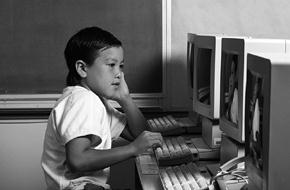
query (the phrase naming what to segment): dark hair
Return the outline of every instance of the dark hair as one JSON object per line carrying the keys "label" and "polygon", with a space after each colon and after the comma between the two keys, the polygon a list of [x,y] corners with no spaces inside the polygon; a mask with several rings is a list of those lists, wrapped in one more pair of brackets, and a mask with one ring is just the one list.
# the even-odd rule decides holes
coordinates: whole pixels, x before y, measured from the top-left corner
{"label": "dark hair", "polygon": [[66,80],[66,85],[68,86],[77,85],[81,78],[77,72],[75,66],[76,61],[81,60],[85,62],[86,64],[91,65],[94,61],[98,55],[99,51],[107,48],[114,47],[119,47],[123,45],[114,35],[109,32],[102,29],[94,26],[95,27],[90,27],[82,29],[70,38],[66,46],[64,53],[66,61],[67,66],[69,70]]}

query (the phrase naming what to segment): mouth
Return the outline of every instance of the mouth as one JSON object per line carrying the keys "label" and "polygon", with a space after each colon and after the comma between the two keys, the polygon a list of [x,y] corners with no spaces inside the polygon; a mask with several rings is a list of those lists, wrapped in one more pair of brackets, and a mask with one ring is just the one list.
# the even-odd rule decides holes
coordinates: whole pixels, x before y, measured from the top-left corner
{"label": "mouth", "polygon": [[114,86],[119,86],[121,84],[119,82],[115,82],[111,84]]}

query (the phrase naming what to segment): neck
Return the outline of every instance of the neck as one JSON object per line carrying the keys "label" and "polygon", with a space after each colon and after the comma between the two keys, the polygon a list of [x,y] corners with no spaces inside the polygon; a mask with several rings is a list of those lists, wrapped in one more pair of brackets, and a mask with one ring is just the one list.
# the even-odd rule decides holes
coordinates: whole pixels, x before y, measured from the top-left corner
{"label": "neck", "polygon": [[79,84],[76,85],[86,88],[87,90],[91,90],[87,84],[81,81]]}

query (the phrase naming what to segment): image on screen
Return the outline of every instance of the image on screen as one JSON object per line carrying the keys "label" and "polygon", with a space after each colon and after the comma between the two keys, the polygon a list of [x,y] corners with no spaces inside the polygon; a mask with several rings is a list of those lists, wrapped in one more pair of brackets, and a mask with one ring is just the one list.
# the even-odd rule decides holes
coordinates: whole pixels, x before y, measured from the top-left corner
{"label": "image on screen", "polygon": [[199,48],[197,54],[197,72],[196,70],[197,76],[197,100],[201,103],[208,105],[212,104],[211,103],[210,98],[210,87],[211,59],[212,51],[211,49],[203,48]]}
{"label": "image on screen", "polygon": [[259,170],[263,172],[263,145],[262,141],[263,131],[263,104],[264,98],[262,94],[263,80],[261,76],[257,73],[252,72],[248,72],[248,76],[247,89],[249,89],[249,97],[247,101],[248,101],[249,107],[249,116],[248,123],[246,124],[249,128],[248,132],[249,138],[249,156],[254,167]]}
{"label": "image on screen", "polygon": [[225,80],[223,81],[224,85],[224,90],[223,92],[224,94],[222,98],[224,98],[224,112],[223,114],[226,119],[231,122],[235,124],[239,123],[238,122],[238,55],[234,54],[231,54],[223,53],[225,57],[226,62],[225,65]]}

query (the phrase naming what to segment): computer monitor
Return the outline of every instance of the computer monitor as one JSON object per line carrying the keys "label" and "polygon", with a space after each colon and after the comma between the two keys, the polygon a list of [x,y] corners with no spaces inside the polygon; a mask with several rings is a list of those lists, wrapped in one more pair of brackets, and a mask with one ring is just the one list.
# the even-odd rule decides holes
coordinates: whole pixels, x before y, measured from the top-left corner
{"label": "computer monitor", "polygon": [[248,63],[247,74],[247,82],[245,102],[245,107],[246,153],[247,157],[246,164],[246,169],[249,183],[248,190],[255,190],[290,189],[289,177],[290,175],[290,151],[289,147],[290,141],[289,135],[290,131],[289,125],[290,121],[290,90],[289,86],[290,82],[290,54],[268,54],[258,56],[249,54],[247,59]]}
{"label": "computer monitor", "polygon": [[222,38],[221,76],[220,103],[220,127],[223,132],[228,136],[241,144],[245,142],[244,120],[245,104],[244,105],[245,99],[246,75],[247,65],[247,53],[285,53],[285,44],[286,40],[278,39],[268,39],[246,38]]}
{"label": "computer monitor", "polygon": [[193,98],[195,102],[195,111],[201,115],[207,118],[214,120],[219,118],[220,79],[220,71],[221,49],[221,41],[222,37],[219,35],[200,35],[195,37],[194,62],[194,83]]}
{"label": "computer monitor", "polygon": [[194,125],[198,126],[200,122],[199,120],[199,116],[195,111],[194,109],[195,105],[195,99],[193,99],[194,82],[194,53],[195,41],[197,34],[188,33],[187,38],[187,87],[189,102],[190,102],[188,106],[189,119],[194,123]]}
{"label": "computer monitor", "polygon": [[195,106],[195,102],[193,102],[193,77],[194,71],[193,73],[194,67],[194,53],[195,41],[197,34],[188,33],[187,38],[187,85],[188,97],[189,97],[192,104],[190,106],[191,108]]}

